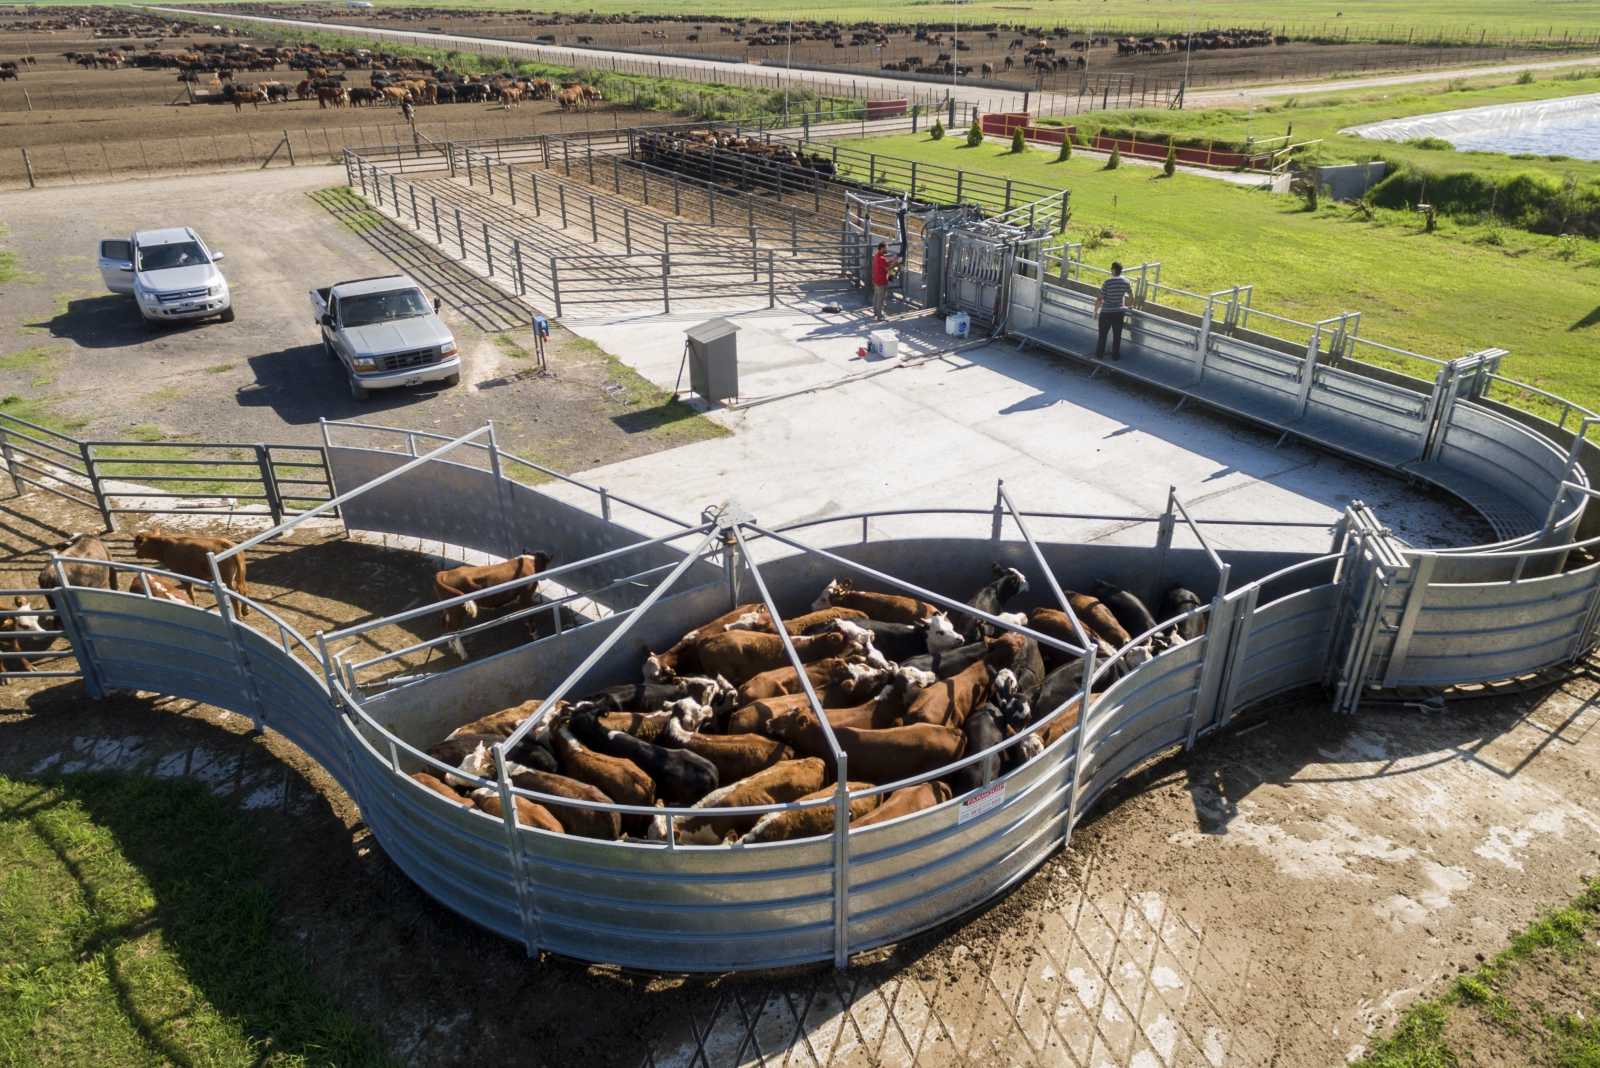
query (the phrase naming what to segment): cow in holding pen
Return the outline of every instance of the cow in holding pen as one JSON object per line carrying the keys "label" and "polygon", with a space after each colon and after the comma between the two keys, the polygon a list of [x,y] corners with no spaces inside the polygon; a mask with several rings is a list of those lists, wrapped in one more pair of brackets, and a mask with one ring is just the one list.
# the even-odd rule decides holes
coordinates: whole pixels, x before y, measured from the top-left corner
{"label": "cow in holding pen", "polygon": [[[489,565],[468,565],[438,572],[434,576],[435,600],[445,601],[517,580],[531,578],[548,567],[551,561],[550,554],[542,552],[526,553],[500,563]],[[478,617],[480,607],[489,608],[512,607],[517,610],[533,608],[538,582],[530,582],[525,585],[509,591],[473,599],[442,610],[445,631],[455,631]],[[464,645],[459,636],[453,636],[448,644],[461,660],[469,659]],[[528,624],[530,636],[534,633],[534,624],[530,618]]]}
{"label": "cow in holding pen", "polygon": [[[168,534],[159,527],[135,534],[133,541],[134,554],[140,558],[157,560],[165,569],[209,585],[214,578],[207,555],[226,553],[237,545],[227,538]],[[246,578],[246,561],[242,553],[217,561],[217,572],[224,585],[239,595],[238,614],[242,619],[250,614],[250,605],[243,599],[249,596]],[[181,582],[184,593],[192,595],[190,582]]]}

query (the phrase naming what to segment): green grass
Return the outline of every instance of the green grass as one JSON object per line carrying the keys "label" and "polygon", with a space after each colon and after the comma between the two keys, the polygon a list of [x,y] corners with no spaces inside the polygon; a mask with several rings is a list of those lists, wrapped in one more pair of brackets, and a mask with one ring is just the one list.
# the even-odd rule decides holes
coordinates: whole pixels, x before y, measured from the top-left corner
{"label": "green grass", "polygon": [[[1600,928],[1600,880],[1595,880],[1572,904],[1549,912],[1513,938],[1507,948],[1479,968],[1455,980],[1443,994],[1410,1007],[1390,1036],[1374,1044],[1357,1068],[1453,1068],[1508,1056],[1499,1042],[1495,1051],[1473,1049],[1475,1036],[1485,1030],[1515,1042],[1514,1064],[1558,1068],[1592,1068],[1600,1062],[1600,990],[1566,988],[1573,972],[1589,976],[1600,959],[1600,946],[1593,937]],[[1587,1011],[1551,1012],[1548,1004],[1554,1000],[1580,1000]]]}
{"label": "green grass", "polygon": [[331,187],[309,193],[312,200],[328,210],[340,224],[355,233],[361,234],[380,229],[384,224],[386,219],[346,187]]}
{"label": "green grass", "polygon": [[1457,80],[1436,85],[1407,84],[1280,100],[1251,109],[1223,108],[1176,111],[1150,109],[1103,112],[1069,118],[1083,132],[1104,128],[1149,130],[1155,137],[1174,135],[1181,144],[1187,142],[1264,140],[1290,134],[1294,142],[1322,139],[1311,157],[1324,162],[1367,160],[1376,157],[1435,168],[1466,169],[1492,174],[1532,169],[1582,180],[1600,178],[1600,162],[1577,160],[1520,160],[1501,154],[1477,152],[1443,154],[1437,149],[1414,144],[1378,141],[1338,133],[1340,129],[1393,118],[1499,104],[1510,104],[1600,92],[1600,67],[1569,72],[1582,77],[1554,76],[1541,72],[1535,82],[1525,85],[1506,75],[1468,81]]}
{"label": "green grass", "polygon": [[1592,406],[1600,401],[1594,354],[1600,339],[1600,243],[1576,238],[1550,238],[1509,229],[1442,220],[1437,234],[1425,235],[1416,216],[1379,210],[1370,221],[1326,200],[1320,212],[1308,213],[1297,199],[1181,173],[1166,180],[1157,168],[1129,164],[1107,172],[1099,155],[1056,162],[1054,151],[1031,150],[1017,157],[996,143],[968,149],[959,142],[907,135],[849,143],[851,147],[1070,188],[1072,216],[1068,239],[1100,245],[1085,252],[1086,262],[1103,267],[1115,258],[1127,265],[1159,260],[1163,284],[1201,293],[1253,283],[1255,307],[1310,322],[1346,311],[1362,311],[1361,336],[1436,358],[1451,358],[1496,345],[1511,350],[1502,372]]}
{"label": "green grass", "polygon": [[[1409,29],[1419,37],[1476,42],[1482,30],[1493,40],[1506,34],[1545,34],[1553,28],[1557,40],[1567,31],[1591,40],[1596,32],[1592,5],[1572,2],[1541,5],[1486,4],[1479,0],[1301,0],[1290,6],[1274,0],[1208,0],[1200,9],[1203,26],[1268,25],[1288,31],[1354,39],[1406,39]],[[891,8],[868,0],[823,0],[800,11],[777,0],[747,0],[731,9],[702,0],[555,0],[537,5],[540,11],[673,14],[732,13],[773,20],[800,17],[851,21],[893,19],[916,22],[948,22],[956,16],[963,26],[995,21],[1070,26],[1076,29],[1113,27],[1177,32],[1189,28],[1197,10],[1192,0],[1145,0],[1118,8],[1098,0],[980,0],[958,3],[924,0]],[[382,7],[422,6],[528,10],[527,0],[478,0],[474,3],[440,4],[435,0],[384,0]],[[43,0],[46,7],[83,0]],[[345,12],[329,10],[328,17],[343,16]]]}
{"label": "green grass", "polygon": [[0,1034],[0,1064],[48,1068],[162,1065],[379,1065],[389,1063],[374,1034],[334,1005],[308,974],[305,961],[286,933],[275,930],[275,903],[262,878],[262,857],[238,812],[191,782],[83,774],[46,783],[0,777]]}
{"label": "green grass", "polygon": [[35,388],[46,388],[54,382],[58,366],[57,353],[47,348],[36,346],[0,357],[0,373],[8,372],[26,374],[30,385]]}

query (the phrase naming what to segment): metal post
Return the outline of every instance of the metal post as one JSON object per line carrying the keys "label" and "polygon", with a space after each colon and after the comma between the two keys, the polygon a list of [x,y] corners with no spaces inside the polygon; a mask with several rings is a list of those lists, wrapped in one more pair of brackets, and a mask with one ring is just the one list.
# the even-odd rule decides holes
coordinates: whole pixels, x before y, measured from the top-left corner
{"label": "metal post", "polygon": [[526,291],[523,260],[519,239],[514,238],[512,244],[516,291],[518,296],[524,296]]}
{"label": "metal post", "polygon": [[458,243],[461,258],[464,262],[466,258],[466,249],[464,241],[464,230],[460,208],[456,207],[454,210]]}
{"label": "metal post", "polygon": [[20,496],[24,494],[23,483],[18,480],[17,463],[12,448],[9,435],[4,428],[0,426],[0,453],[3,457],[7,472],[13,482],[14,496]]}
{"label": "metal post", "polygon": [[102,516],[105,531],[109,532],[115,529],[108,501],[95,464],[91,446],[87,443],[79,442],[80,455],[100,512]]}
{"label": "metal post", "polygon": [[364,198],[369,195],[366,180],[366,168],[364,163],[358,162],[356,173],[361,187],[362,195]]}
{"label": "metal post", "polygon": [[1300,382],[1297,401],[1297,414],[1303,416],[1307,410],[1310,393],[1314,383],[1314,374],[1320,354],[1321,323],[1314,326],[1312,335],[1308,343],[1302,378]]}
{"label": "metal post", "polygon": [[625,252],[628,255],[632,255],[631,225],[631,210],[624,206],[623,213],[623,221]]}
{"label": "metal post", "polygon": [[506,173],[507,185],[512,205],[517,205],[517,196],[515,186],[514,173],[510,164],[506,164]]}
{"label": "metal post", "polygon": [[347,177],[346,187],[353,187],[355,183],[350,150],[347,148],[342,151],[343,162]]}
{"label": "metal post", "polygon": [[562,314],[562,308],[558,275],[558,260],[556,256],[552,255],[549,260],[552,294],[556,319],[560,318]]}
{"label": "metal post", "polygon": [[498,509],[503,553],[508,556],[512,555],[517,549],[515,534],[507,499],[510,485],[503,476],[501,461],[493,420],[488,421],[487,450]]}
{"label": "metal post", "polygon": [[56,590],[46,594],[46,600],[55,608],[79,666],[86,692],[92,699],[101,700],[107,695],[100,668],[94,655],[93,644],[79,617],[77,606],[70,593],[72,589],[59,558],[52,555],[49,567],[53,569],[57,586]]}
{"label": "metal post", "polygon": [[408,188],[412,211],[414,228],[420,232],[420,219],[418,209],[415,186],[411,184]]}
{"label": "metal post", "polygon": [[661,256],[661,276],[664,313],[670,313],[670,280],[669,276],[670,266],[669,253],[663,252]]}
{"label": "metal post", "polygon": [[211,585],[219,616],[225,625],[234,654],[235,668],[251,703],[252,713],[246,714],[252,722],[253,729],[258,731],[268,725],[265,707],[260,696],[258,686],[245,649],[238,633],[240,626],[236,619],[229,597],[230,592],[222,580],[215,553],[207,553],[208,565],[212,575]]}
{"label": "metal post", "polygon": [[592,240],[598,242],[598,234],[595,196],[591,193],[588,195]]}
{"label": "metal post", "polygon": [[517,816],[509,781],[504,744],[498,744],[490,748],[494,758],[497,783],[513,876],[516,887],[519,912],[522,923],[526,953],[531,958],[537,958],[542,934],[536,903],[532,900],[531,887],[527,877],[518,828]]}
{"label": "metal post", "polygon": [[397,219],[400,217],[400,209],[399,200],[397,192],[397,183],[396,176],[390,173],[391,199],[391,208],[393,209]]}
{"label": "metal post", "polygon": [[282,501],[268,447],[259,443],[253,446],[262,481],[264,493],[267,498],[267,503],[274,525],[282,523],[284,518]]}
{"label": "metal post", "polygon": [[769,309],[775,308],[775,285],[774,252],[769,249],[766,254],[767,258]]}
{"label": "metal post", "polygon": [[1156,542],[1156,558],[1154,568],[1154,578],[1149,590],[1152,602],[1162,593],[1167,563],[1175,532],[1175,486],[1169,485],[1169,492],[1165,510],[1158,523]]}
{"label": "metal post", "polygon": [[558,184],[559,211],[561,220],[561,226],[564,230],[568,225],[568,217],[566,199],[566,187]]}
{"label": "metal post", "polygon": [[494,195],[493,174],[490,158],[485,154],[483,161],[487,187],[490,196]]}
{"label": "metal post", "polygon": [[442,232],[440,223],[438,202],[436,196],[430,195],[431,209],[432,219],[436,242],[442,245]]}
{"label": "metal post", "polygon": [[492,248],[489,228],[489,224],[485,221],[482,225],[482,229],[488,274],[492,278],[494,275],[494,264],[492,254]]}
{"label": "metal post", "polygon": [[530,185],[533,197],[533,208],[535,215],[542,214],[537,176],[530,173],[529,177],[530,181]]}

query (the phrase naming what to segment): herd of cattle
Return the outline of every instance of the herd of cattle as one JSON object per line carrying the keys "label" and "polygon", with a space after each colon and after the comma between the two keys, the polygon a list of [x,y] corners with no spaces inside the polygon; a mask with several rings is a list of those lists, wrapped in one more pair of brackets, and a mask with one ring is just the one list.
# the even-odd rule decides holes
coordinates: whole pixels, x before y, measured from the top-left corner
{"label": "herd of cattle", "polygon": [[730,131],[705,128],[696,129],[641,132],[635,139],[635,156],[641,161],[694,176],[723,181],[736,176],[723,173],[715,155],[725,152],[750,157],[766,167],[778,166],[796,169],[831,178],[836,172],[831,158],[823,154],[796,151],[783,144],[740,135]]}
{"label": "herd of cattle", "polygon": [[[0,667],[5,672],[30,672],[56,641],[48,632],[60,631],[60,621],[49,592],[58,588],[62,576],[70,586],[117,591],[119,587],[108,550],[100,538],[90,534],[78,534],[53,549],[62,557],[73,561],[61,563],[61,574],[49,563],[38,572],[36,583],[41,592],[39,604],[29,597],[14,597],[0,624]],[[208,586],[213,582],[207,554],[220,554],[234,547],[234,542],[221,537],[177,535],[156,528],[134,535],[133,546],[136,557],[155,561],[161,568]],[[180,578],[176,583],[156,574],[140,572],[131,577],[128,592],[193,606],[192,583]],[[225,585],[244,599],[249,596],[244,555],[240,554],[220,562],[218,570]],[[242,619],[250,614],[250,606],[242,599],[236,603],[236,612]],[[0,686],[10,681],[0,675]]]}
{"label": "herd of cattle", "polygon": [[[162,47],[162,38],[152,38],[141,48],[108,45],[89,51],[65,51],[62,57],[82,67],[111,70],[127,68],[176,70],[178,80],[199,86],[198,101],[232,104],[236,110],[262,104],[315,99],[321,108],[411,104],[496,103],[508,108],[526,101],[553,100],[564,110],[588,107],[604,100],[599,88],[574,80],[563,83],[511,73],[471,75],[453,71],[424,59],[359,48],[326,50],[313,43],[278,46],[259,46],[232,41],[216,42],[192,41],[181,47]],[[248,85],[235,80],[238,72],[272,72],[281,68],[305,73],[298,81],[267,80]],[[36,61],[30,56],[0,63],[0,80],[17,79],[20,68]],[[368,86],[346,86],[347,71],[370,70]]]}
{"label": "herd of cattle", "polygon": [[[924,782],[850,800],[851,828],[887,821],[965,794],[1043,752],[1079,720],[1084,658],[1038,641],[1013,625],[1073,645],[1076,633],[1065,611],[1045,607],[1008,615],[1006,605],[1029,590],[1022,572],[995,564],[992,579],[965,603],[974,613],[943,611],[915,597],[856,588],[843,579],[829,582],[810,610],[775,623],[763,605],[748,602],[694,629],[663,652],[644,651],[640,681],[611,686],[550,708],[506,756],[510,784],[548,797],[641,807],[740,808],[796,802],[817,804],[775,812],[677,816],[625,814],[512,795],[518,823],[548,831],[609,840],[624,838],[703,844],[779,841],[828,833],[833,825],[834,750],[804,688],[809,683],[847,760],[852,794],[921,776]],[[1098,690],[1163,649],[1201,636],[1204,622],[1197,595],[1176,586],[1165,595],[1161,625],[1136,595],[1101,583],[1092,594],[1069,592],[1070,605],[1111,670],[1095,681]],[[425,751],[453,772],[412,772],[415,782],[454,803],[504,819],[490,750],[542,709],[536,697],[463,724]],[[435,594],[453,598],[538,573],[550,559],[540,554],[439,573]],[[1054,718],[1010,748],[952,770],[953,763],[989,750],[1054,713]],[[534,583],[502,596],[518,608],[532,606]],[[804,667],[805,683],[790,662],[780,624]],[[461,624],[460,614],[446,614],[447,629]]]}

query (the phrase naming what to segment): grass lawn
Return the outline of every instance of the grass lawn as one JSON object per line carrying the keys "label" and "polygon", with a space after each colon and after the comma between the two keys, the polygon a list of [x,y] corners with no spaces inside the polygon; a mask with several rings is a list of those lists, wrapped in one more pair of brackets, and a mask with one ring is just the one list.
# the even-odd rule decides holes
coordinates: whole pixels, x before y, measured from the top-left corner
{"label": "grass lawn", "polygon": [[1520,83],[1503,74],[1481,79],[1442,79],[1438,84],[1408,84],[1278,100],[1255,108],[1209,108],[1194,110],[1138,109],[1095,113],[1061,120],[1079,124],[1080,132],[1103,127],[1148,130],[1163,136],[1242,142],[1252,136],[1257,140],[1291,134],[1295,142],[1321,139],[1324,143],[1313,150],[1313,157],[1324,162],[1366,160],[1376,156],[1438,170],[1471,169],[1490,174],[1532,170],[1584,179],[1600,179],[1600,161],[1520,159],[1496,153],[1442,150],[1339,134],[1340,129],[1393,118],[1478,107],[1600,93],[1600,68],[1588,67],[1564,73],[1537,72],[1532,83]]}
{"label": "grass lawn", "polygon": [[1508,948],[1474,972],[1459,977],[1444,994],[1411,1006],[1391,1036],[1376,1043],[1357,1068],[1453,1068],[1457,1065],[1498,1064],[1546,1068],[1591,1068],[1600,1063],[1600,920],[1600,881],[1595,881],[1573,904],[1550,913],[1513,938]]}
{"label": "grass lawn", "polygon": [[374,1034],[333,1005],[309,978],[302,956],[273,927],[273,900],[262,884],[250,830],[234,810],[194,783],[129,776],[84,775],[43,783],[0,778],[0,1065],[30,1066],[251,1065],[377,1065],[389,1063]]}
{"label": "grass lawn", "polygon": [[1369,222],[1327,201],[1319,212],[1306,212],[1298,199],[1191,175],[1162,178],[1159,169],[1129,164],[1107,172],[1101,158],[1081,154],[1057,163],[1053,153],[1031,148],[1019,156],[992,142],[968,149],[959,135],[935,142],[920,134],[850,141],[852,148],[1071,188],[1070,240],[1086,242],[1085,261],[1099,266],[1160,261],[1163,283],[1199,293],[1254,283],[1256,307],[1308,322],[1346,311],[1361,311],[1361,336],[1437,358],[1450,358],[1497,345],[1511,351],[1502,372],[1591,406],[1600,404],[1597,345],[1600,341],[1600,242],[1544,236],[1441,219],[1437,233],[1427,235],[1413,215],[1380,211]]}
{"label": "grass lawn", "polygon": [[[1291,6],[1272,0],[1208,0],[1200,9],[1203,26],[1267,25],[1295,32],[1404,40],[1410,27],[1423,36],[1475,42],[1482,31],[1492,40],[1510,34],[1554,35],[1558,41],[1566,30],[1587,40],[1595,35],[1593,7],[1583,2],[1569,2],[1536,6],[1466,0],[1299,0]],[[1102,0],[975,0],[957,3],[926,0],[887,11],[882,4],[861,0],[824,0],[799,12],[774,0],[747,0],[729,12],[760,19],[806,18],[869,21],[890,17],[909,22],[948,22],[956,16],[962,24],[1000,22],[1080,28],[1107,26],[1180,32],[1188,27],[1197,10],[1192,0],[1147,0],[1112,11]],[[541,11],[577,13],[711,14],[725,10],[706,0],[551,0],[538,6]],[[437,0],[385,0],[384,7],[421,6],[527,10],[526,0],[476,0],[442,4]],[[45,5],[79,3],[84,0],[42,0]]]}

